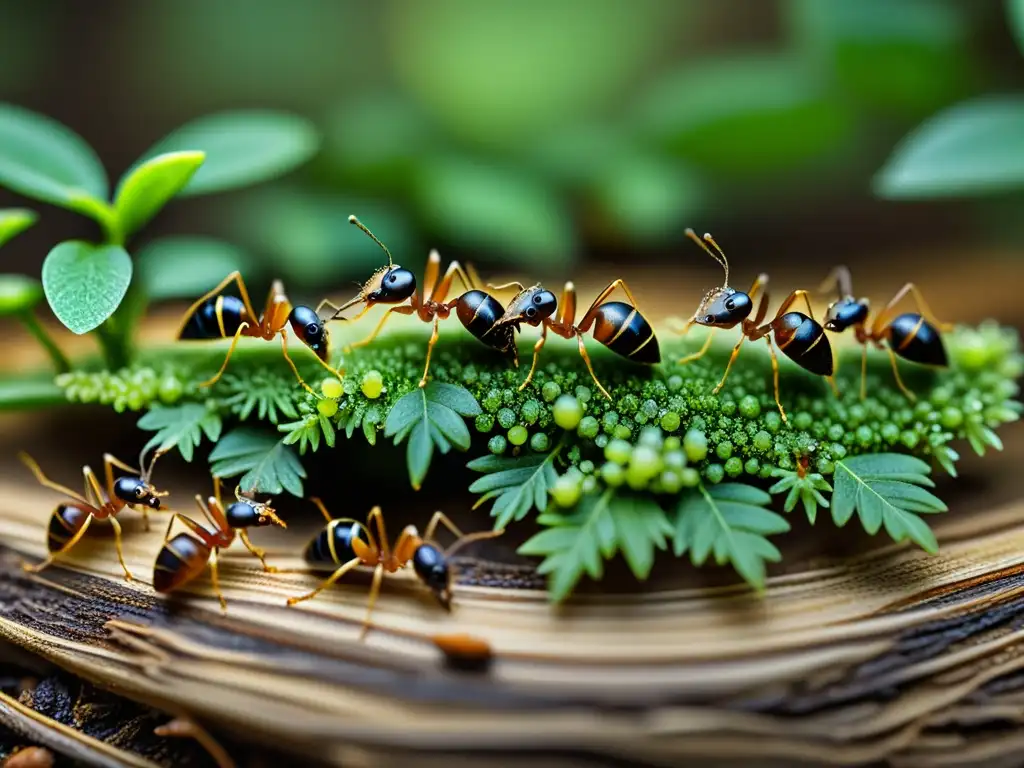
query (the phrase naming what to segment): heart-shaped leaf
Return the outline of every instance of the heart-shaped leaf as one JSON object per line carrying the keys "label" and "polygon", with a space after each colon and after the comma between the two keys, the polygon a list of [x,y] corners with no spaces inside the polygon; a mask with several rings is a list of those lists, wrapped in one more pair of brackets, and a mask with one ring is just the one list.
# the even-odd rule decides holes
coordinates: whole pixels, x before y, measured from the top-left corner
{"label": "heart-shaped leaf", "polygon": [[7,209],[5,210],[0,210],[0,245],[2,245],[15,236],[34,224],[38,217],[36,213],[27,209]]}
{"label": "heart-shaped leaf", "polygon": [[249,261],[245,252],[229,243],[211,238],[182,236],[163,238],[149,243],[136,254],[136,271],[150,299],[193,298],[205,292],[234,270],[239,270]]}
{"label": "heart-shaped leaf", "polygon": [[105,201],[108,193],[107,179],[102,164],[91,147],[79,136],[63,125],[48,118],[10,104],[0,104],[0,184],[25,196],[92,215],[91,209],[97,201]]}
{"label": "heart-shaped leaf", "polygon": [[280,176],[303,164],[315,154],[321,139],[311,122],[297,116],[269,111],[240,111],[222,113],[201,118],[181,127],[156,144],[144,157],[148,159],[163,153],[183,151],[199,151],[205,153],[206,160],[181,193],[185,195],[207,194],[250,185]]}
{"label": "heart-shaped leaf", "polygon": [[115,196],[114,205],[122,235],[127,236],[145,225],[171,198],[182,190],[203,163],[205,155],[198,151],[183,151],[162,154],[152,158],[135,167],[122,178]]}
{"label": "heart-shaped leaf", "polygon": [[120,304],[128,288],[132,274],[132,262],[127,252],[119,246],[98,246],[81,241],[66,241],[53,248],[46,257],[42,269],[42,281],[48,303],[59,320],[74,333],[82,334],[94,329],[111,316]]}

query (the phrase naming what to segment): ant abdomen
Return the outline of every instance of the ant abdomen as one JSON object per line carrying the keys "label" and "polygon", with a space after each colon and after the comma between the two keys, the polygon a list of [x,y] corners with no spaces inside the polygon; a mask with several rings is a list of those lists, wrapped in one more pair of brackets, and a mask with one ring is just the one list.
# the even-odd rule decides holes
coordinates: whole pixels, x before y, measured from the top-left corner
{"label": "ant abdomen", "polygon": [[887,328],[887,332],[891,349],[898,355],[912,362],[942,367],[948,366],[948,357],[939,331],[921,315],[917,313],[905,313],[895,318]]}
{"label": "ant abdomen", "polygon": [[59,552],[85,524],[91,513],[72,504],[60,504],[55,509],[51,517],[48,529],[47,544],[49,552]]}
{"label": "ant abdomen", "polygon": [[479,340],[500,351],[506,351],[514,341],[514,331],[511,325],[495,329],[495,324],[505,315],[505,308],[493,297],[481,290],[475,289],[462,294],[457,300],[456,315],[465,328]]}
{"label": "ant abdomen", "polygon": [[222,295],[207,299],[199,306],[188,320],[179,335],[179,339],[210,339],[227,338],[233,336],[243,321],[248,318],[244,303],[236,296]]}
{"label": "ant abdomen", "polygon": [[660,362],[660,349],[652,327],[636,308],[625,302],[607,302],[597,307],[593,336],[598,341],[619,355],[639,363],[656,364]]}
{"label": "ant abdomen", "polygon": [[341,565],[357,557],[353,547],[353,540],[359,539],[366,543],[367,539],[364,526],[356,521],[340,520],[333,520],[312,540],[305,550],[304,557],[307,562],[314,564],[328,564]]}
{"label": "ant abdomen", "polygon": [[188,534],[183,532],[166,542],[157,556],[154,568],[153,585],[155,591],[161,593],[169,592],[195,578],[204,570],[212,550],[207,544]]}
{"label": "ant abdomen", "polygon": [[832,376],[834,364],[832,350],[823,328],[817,321],[800,312],[788,312],[771,322],[775,341],[780,350],[806,370],[821,376]]}

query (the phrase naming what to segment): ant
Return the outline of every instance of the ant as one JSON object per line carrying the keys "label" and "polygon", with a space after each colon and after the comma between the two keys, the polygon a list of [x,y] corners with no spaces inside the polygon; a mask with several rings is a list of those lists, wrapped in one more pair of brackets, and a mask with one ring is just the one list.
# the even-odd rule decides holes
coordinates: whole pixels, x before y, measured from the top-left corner
{"label": "ant", "polygon": [[[814,318],[807,290],[794,290],[783,302],[772,320],[762,325],[766,317],[769,302],[768,275],[763,273],[756,278],[749,292],[745,293],[728,286],[729,266],[725,253],[709,233],[700,239],[693,230],[688,228],[685,234],[721,265],[726,273],[723,285],[708,292],[700,303],[692,318],[686,323],[680,334],[685,335],[695,323],[712,328],[700,351],[680,359],[680,365],[703,357],[710,347],[714,328],[731,329],[740,324],[742,335],[733,350],[722,378],[712,393],[717,394],[723,386],[745,340],[765,339],[770,351],[774,382],[774,396],[783,421],[788,421],[779,396],[779,368],[771,335],[781,351],[806,370],[827,378],[834,392],[836,388],[832,375],[834,370],[832,349],[823,328]],[[809,315],[789,310],[800,298],[805,301]],[[753,320],[747,319],[753,308],[753,300],[759,293],[761,297]],[[709,243],[715,250],[708,248]]]}
{"label": "ant", "polygon": [[[48,528],[47,543],[49,554],[41,563],[22,566],[27,572],[36,573],[51,565],[58,555],[66,554],[83,537],[93,519],[108,520],[114,531],[116,551],[127,581],[131,581],[133,577],[125,562],[122,547],[122,529],[116,517],[126,506],[142,512],[146,530],[149,530],[148,510],[167,510],[160,501],[168,492],[158,492],[149,481],[156,461],[167,449],[155,451],[148,467],[144,472],[132,467],[108,453],[103,456],[105,486],[101,486],[90,466],[83,466],[85,482],[84,495],[80,495],[66,487],[48,479],[39,466],[27,453],[19,452],[19,458],[32,472],[41,485],[64,494],[70,501],[58,505],[52,514]],[[129,473],[115,479],[113,474],[114,467]],[[142,467],[146,448],[138,458]]]}
{"label": "ant", "polygon": [[[232,341],[221,367],[215,376],[199,385],[206,388],[214,385],[224,373],[241,336],[260,338],[270,341],[280,334],[283,355],[301,385],[310,393],[317,394],[303,379],[288,353],[286,327],[290,326],[298,338],[314,353],[317,360],[329,373],[340,378],[341,372],[332,369],[327,361],[329,356],[329,338],[326,326],[319,316],[319,311],[303,305],[291,305],[280,280],[273,281],[261,316],[255,312],[240,272],[236,271],[230,274],[217,286],[194,302],[185,314],[176,334],[177,339],[212,339],[232,337]],[[236,285],[241,297],[220,294],[232,283]]]}
{"label": "ant", "polygon": [[[431,591],[445,610],[451,610],[451,578],[449,559],[454,551],[471,542],[500,536],[503,530],[464,534],[441,511],[435,512],[421,538],[415,526],[406,526],[395,542],[393,548],[389,547],[382,511],[379,506],[372,507],[364,525],[351,518],[333,519],[320,499],[314,497],[309,500],[316,505],[328,523],[307,546],[304,556],[307,562],[318,565],[331,564],[337,566],[335,571],[315,589],[304,595],[288,598],[288,606],[311,599],[359,565],[374,566],[373,579],[361,634],[363,638],[370,627],[370,618],[379,593],[384,572],[394,573],[412,563],[416,575]],[[436,529],[440,523],[458,538],[447,550],[442,550],[433,540]],[[376,538],[370,530],[376,528]]]}
{"label": "ant", "polygon": [[[862,355],[860,396],[862,400],[866,398],[866,367],[868,346],[872,343],[876,346],[887,350],[896,382],[907,398],[913,402],[917,398],[904,384],[899,374],[896,355],[913,362],[939,367],[948,367],[948,360],[940,332],[949,332],[954,326],[938,320],[913,282],[906,283],[868,326],[869,302],[866,298],[854,299],[851,275],[847,266],[836,267],[818,290],[824,292],[837,288],[837,299],[827,308],[824,328],[829,331],[842,332],[852,327],[857,340],[863,347]],[[912,294],[920,312],[911,312],[891,317],[892,310],[908,293]]]}
{"label": "ant", "polygon": [[[260,527],[271,524],[287,527],[268,503],[261,503],[241,495],[239,487],[235,489],[236,501],[225,508],[221,498],[221,484],[219,478],[214,477],[214,494],[204,502],[200,494],[195,495],[196,503],[203,515],[212,525],[212,530],[179,512],[173,514],[164,537],[164,543],[154,563],[153,587],[157,593],[168,593],[195,579],[209,562],[212,586],[224,612],[228,607],[219,586],[218,571],[219,551],[231,545],[237,533],[245,547],[260,560],[265,572],[276,572],[276,568],[266,564],[264,551],[254,546],[248,536],[246,528],[252,526]],[[170,539],[172,527],[176,520],[185,525],[192,533],[183,532]]]}
{"label": "ant", "polygon": [[[439,335],[439,320],[448,318],[453,308],[464,327],[478,339],[499,352],[510,355],[518,366],[518,355],[512,328],[496,328],[497,322],[505,312],[504,307],[494,298],[479,288],[478,277],[471,266],[468,272],[456,261],[452,261],[439,281],[441,257],[435,249],[430,252],[424,275],[424,297],[419,296],[414,275],[411,271],[394,264],[389,249],[353,215],[348,220],[372,239],[387,254],[388,266],[377,270],[362,287],[357,296],[339,307],[327,300],[320,303],[334,309],[334,314],[329,320],[337,319],[344,310],[361,303],[365,306],[352,320],[357,320],[377,304],[392,304],[370,336],[347,347],[346,351],[370,344],[380,332],[391,314],[415,315],[425,322],[433,322],[433,329],[428,344],[425,368],[418,387],[426,387],[432,351]],[[455,299],[445,302],[453,281],[457,275],[466,291]]]}
{"label": "ant", "polygon": [[[636,307],[637,302],[623,279],[615,279],[594,300],[580,322],[576,325],[576,292],[572,282],[565,283],[561,298],[561,311],[556,320],[552,318],[558,305],[554,293],[537,285],[527,288],[516,282],[500,286],[487,286],[494,291],[515,286],[519,292],[510,302],[507,310],[494,327],[514,326],[518,330],[520,323],[541,327],[541,336],[535,344],[531,369],[518,390],[522,391],[532,381],[540,352],[546,341],[548,330],[566,339],[577,338],[579,351],[595,384],[606,399],[611,400],[611,396],[598,379],[584,345],[583,336],[593,328],[593,337],[612,351],[635,362],[652,365],[660,362],[660,350],[653,328]],[[621,288],[630,302],[605,301],[616,288]]]}

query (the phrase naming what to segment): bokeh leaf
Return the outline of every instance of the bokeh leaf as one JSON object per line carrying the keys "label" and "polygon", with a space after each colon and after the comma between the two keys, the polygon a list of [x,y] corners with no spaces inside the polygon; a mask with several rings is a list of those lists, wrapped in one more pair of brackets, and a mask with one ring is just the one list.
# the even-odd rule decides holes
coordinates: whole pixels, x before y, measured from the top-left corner
{"label": "bokeh leaf", "polygon": [[114,205],[122,235],[127,236],[143,226],[173,197],[188,183],[204,161],[204,153],[195,151],[182,151],[158,155],[136,166],[122,178],[115,196]]}
{"label": "bokeh leaf", "polygon": [[1022,54],[1024,54],[1024,0],[1007,0],[1007,9],[1010,25]]}
{"label": "bokeh leaf", "polygon": [[90,206],[84,199],[89,198],[105,201],[108,194],[108,184],[104,168],[92,148],[79,136],[65,126],[49,118],[11,104],[0,104],[0,185],[31,198],[85,213]]}
{"label": "bokeh leaf", "polygon": [[42,269],[42,281],[47,300],[58,319],[75,334],[82,334],[94,329],[114,313],[124,297],[132,278],[132,262],[127,252],[119,246],[99,246],[81,241],[65,241],[52,249],[44,261]]}
{"label": "bokeh leaf", "polygon": [[181,127],[160,141],[145,154],[147,159],[163,153],[183,151],[200,151],[206,154],[206,160],[180,194],[185,195],[207,194],[250,185],[283,175],[303,164],[316,153],[320,140],[317,130],[309,121],[294,115],[269,111],[238,111],[221,113],[200,118]]}
{"label": "bokeh leaf", "polygon": [[36,306],[43,297],[43,291],[41,283],[37,280],[20,274],[0,274],[0,316],[8,316],[22,314]]}
{"label": "bokeh leaf", "polygon": [[36,213],[27,209],[11,208],[13,209],[0,209],[0,246],[33,225],[38,217]]}
{"label": "bokeh leaf", "polygon": [[149,243],[136,254],[136,271],[148,297],[152,299],[193,298],[210,289],[232,271],[241,269],[250,263],[245,252],[230,243],[206,237],[177,236],[164,238]]}
{"label": "bokeh leaf", "polygon": [[902,141],[874,180],[874,190],[879,196],[892,199],[922,199],[1004,192],[1024,188],[1024,96],[979,98],[957,105],[930,118]]}

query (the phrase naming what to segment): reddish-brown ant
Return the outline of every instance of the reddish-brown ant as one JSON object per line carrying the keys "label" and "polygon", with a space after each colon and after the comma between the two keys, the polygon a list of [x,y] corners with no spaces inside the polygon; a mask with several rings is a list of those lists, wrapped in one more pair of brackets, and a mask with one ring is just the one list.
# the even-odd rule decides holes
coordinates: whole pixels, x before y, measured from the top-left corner
{"label": "reddish-brown ant", "polygon": [[[220,284],[194,302],[184,315],[176,335],[178,339],[212,339],[233,337],[219,372],[199,386],[209,387],[216,383],[224,373],[241,336],[260,338],[270,341],[280,334],[283,355],[301,385],[308,391],[315,394],[314,390],[304,381],[288,352],[286,327],[290,326],[294,333],[314,354],[319,363],[333,376],[341,377],[342,373],[330,367],[328,331],[318,312],[306,306],[291,304],[280,281],[274,280],[261,314],[257,316],[240,273],[236,271],[227,276]],[[241,298],[220,293],[232,283],[236,285]]]}
{"label": "reddish-brown ant", "polygon": [[[259,559],[266,573],[277,571],[266,563],[264,551],[254,546],[248,536],[246,528],[273,524],[285,528],[285,524],[269,504],[257,502],[240,494],[239,487],[235,489],[236,501],[225,507],[221,499],[221,487],[219,478],[214,478],[214,495],[204,501],[198,493],[195,497],[196,503],[202,514],[212,525],[212,530],[181,513],[174,513],[166,531],[162,548],[157,556],[154,566],[153,584],[155,591],[167,594],[199,576],[209,562],[212,587],[224,611],[228,605],[220,589],[218,575],[218,561],[219,551],[231,545],[237,534],[246,548]],[[172,539],[170,535],[175,521],[180,521],[192,533],[180,533]]]}
{"label": "reddish-brown ant", "polygon": [[[787,418],[779,397],[779,367],[771,337],[781,350],[795,362],[808,371],[827,378],[835,390],[835,386],[832,376],[834,368],[832,350],[823,328],[814,318],[807,291],[794,290],[783,302],[774,318],[763,325],[769,305],[768,276],[763,273],[756,278],[749,292],[742,292],[728,286],[729,268],[727,257],[709,233],[701,240],[691,228],[685,233],[724,268],[725,274],[723,285],[708,292],[702,300],[693,316],[680,333],[685,334],[695,323],[712,328],[731,329],[740,324],[742,335],[733,350],[722,378],[712,393],[717,394],[723,386],[745,340],[765,339],[770,351],[773,372],[775,400],[783,420]],[[690,362],[703,356],[709,349],[713,334],[712,329],[700,351],[680,359],[680,364]],[[801,298],[806,303],[809,315],[789,310]],[[753,308],[753,300],[759,293],[761,297],[753,320],[747,319]],[[715,247],[713,252],[708,245]]]}
{"label": "reddish-brown ant", "polygon": [[[858,342],[863,345],[862,355],[860,399],[866,398],[866,372],[867,350],[870,343],[887,350],[896,382],[908,399],[915,400],[915,395],[904,385],[898,370],[896,356],[921,364],[938,367],[948,367],[948,360],[940,332],[949,332],[953,326],[938,320],[914,283],[906,283],[868,326],[867,321],[870,309],[867,298],[854,299],[851,276],[848,267],[840,266],[833,271],[819,289],[823,292],[836,288],[839,297],[827,309],[824,327],[829,331],[842,332],[852,327]],[[892,318],[893,308],[909,294],[913,296],[919,313],[904,313]]]}
{"label": "reddish-brown ant", "polygon": [[[451,576],[449,560],[454,551],[471,542],[495,537],[503,534],[502,530],[464,534],[441,512],[435,512],[421,538],[415,526],[406,526],[393,545],[389,545],[381,507],[375,507],[369,512],[365,525],[351,518],[333,519],[320,499],[311,498],[328,523],[307,546],[304,558],[313,565],[334,565],[337,569],[316,588],[307,594],[289,598],[288,606],[311,599],[361,564],[374,568],[366,615],[362,626],[362,637],[368,630],[384,573],[395,573],[411,563],[417,576],[432,592],[438,601],[447,611],[451,608]],[[443,550],[432,540],[439,524],[444,526],[458,538],[447,550]]]}
{"label": "reddish-brown ant", "polygon": [[[26,571],[39,572],[53,563],[57,556],[67,553],[79,542],[94,519],[108,520],[114,532],[117,555],[127,580],[134,579],[124,560],[122,544],[122,531],[116,516],[126,507],[142,511],[146,528],[149,529],[148,510],[165,510],[160,500],[168,493],[157,491],[151,484],[150,479],[156,459],[167,450],[157,450],[153,455],[148,468],[144,471],[131,467],[110,454],[103,455],[105,483],[102,487],[90,466],[83,466],[85,482],[84,494],[80,495],[69,488],[48,479],[34,459],[24,452],[19,453],[19,457],[33,473],[39,483],[68,497],[69,501],[58,505],[52,514],[48,529],[47,543],[49,554],[46,559],[35,565],[23,565]],[[113,473],[115,467],[129,473],[115,479]],[[143,466],[144,448],[138,462]]]}

